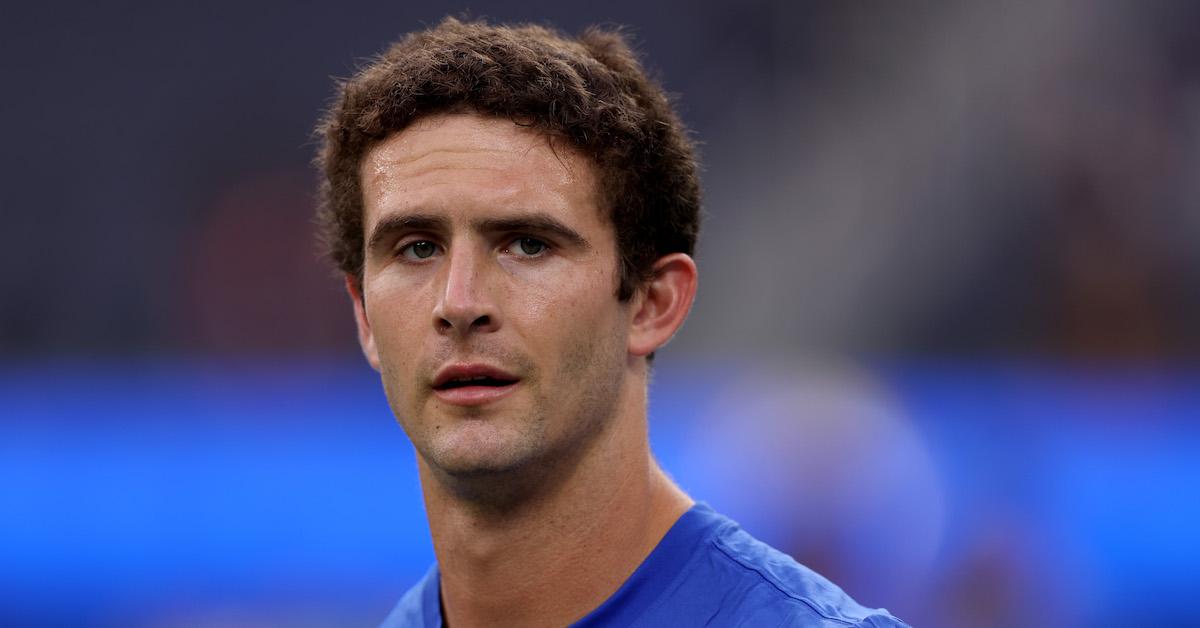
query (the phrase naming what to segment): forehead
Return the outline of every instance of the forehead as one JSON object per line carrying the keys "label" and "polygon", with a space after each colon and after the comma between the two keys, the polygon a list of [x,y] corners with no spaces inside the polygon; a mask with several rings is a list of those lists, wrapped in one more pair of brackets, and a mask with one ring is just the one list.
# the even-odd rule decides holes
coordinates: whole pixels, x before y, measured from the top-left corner
{"label": "forehead", "polygon": [[364,225],[368,227],[383,215],[408,211],[492,211],[502,213],[509,210],[586,210],[596,218],[601,218],[596,199],[597,177],[594,164],[566,142],[505,119],[466,113],[426,116],[374,146],[364,157],[360,171],[365,212]]}

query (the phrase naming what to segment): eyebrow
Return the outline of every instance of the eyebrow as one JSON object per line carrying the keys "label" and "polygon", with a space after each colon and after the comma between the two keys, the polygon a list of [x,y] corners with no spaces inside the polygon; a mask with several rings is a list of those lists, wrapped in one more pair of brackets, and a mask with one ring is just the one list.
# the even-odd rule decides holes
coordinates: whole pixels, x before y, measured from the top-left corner
{"label": "eyebrow", "polygon": [[383,218],[374,226],[367,241],[366,250],[373,250],[384,240],[392,234],[403,231],[447,231],[449,226],[449,221],[442,217],[424,214],[407,214],[405,215],[394,215]]}
{"label": "eyebrow", "polygon": [[[548,234],[575,246],[588,250],[592,248],[590,243],[579,233],[554,217],[541,211],[509,218],[486,218],[473,221],[472,226],[475,230],[487,233],[504,232],[524,232]],[[448,231],[450,226],[447,218],[426,214],[407,214],[386,217],[377,223],[372,230],[366,248],[370,250],[375,248],[392,234],[403,231]]]}
{"label": "eyebrow", "polygon": [[478,220],[473,222],[474,229],[484,232],[524,232],[548,234],[577,247],[590,250],[591,246],[589,242],[575,230],[548,214],[539,212],[510,218],[491,218]]}

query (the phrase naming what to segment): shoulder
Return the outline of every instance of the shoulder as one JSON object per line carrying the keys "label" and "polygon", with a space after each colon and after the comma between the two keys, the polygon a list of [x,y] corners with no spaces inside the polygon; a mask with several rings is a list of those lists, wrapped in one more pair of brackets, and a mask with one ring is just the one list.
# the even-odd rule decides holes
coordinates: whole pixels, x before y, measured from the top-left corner
{"label": "shoulder", "polygon": [[430,590],[436,591],[438,579],[436,565],[429,570],[424,577],[408,590],[381,624],[379,628],[417,628],[430,625],[430,613],[432,609],[427,608],[427,600]]}
{"label": "shoulder", "polygon": [[859,626],[865,628],[907,627],[884,609],[872,609],[859,604],[834,583],[779,551],[753,537],[728,519],[698,547],[693,564],[677,590],[682,598],[720,600],[708,610],[711,626],[836,627]]}

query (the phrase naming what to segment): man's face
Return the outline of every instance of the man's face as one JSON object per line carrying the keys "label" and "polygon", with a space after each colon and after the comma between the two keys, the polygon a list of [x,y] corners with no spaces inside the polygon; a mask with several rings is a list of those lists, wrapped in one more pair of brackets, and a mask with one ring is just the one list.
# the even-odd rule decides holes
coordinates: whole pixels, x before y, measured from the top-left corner
{"label": "man's face", "polygon": [[445,474],[464,477],[519,469],[581,450],[614,414],[628,361],[629,305],[616,300],[617,263],[615,235],[597,202],[597,177],[593,164],[561,142],[551,145],[545,135],[505,120],[463,113],[428,117],[377,145],[366,155],[361,168],[366,246],[363,286],[364,307],[358,309],[360,337],[369,360],[379,370],[392,409],[426,463]]}

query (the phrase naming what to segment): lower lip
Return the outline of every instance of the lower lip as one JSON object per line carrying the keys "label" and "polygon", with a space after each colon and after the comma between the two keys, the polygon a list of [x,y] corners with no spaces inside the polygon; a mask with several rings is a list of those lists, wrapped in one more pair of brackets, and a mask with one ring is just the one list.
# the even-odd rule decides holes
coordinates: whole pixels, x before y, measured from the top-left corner
{"label": "lower lip", "polygon": [[515,382],[504,386],[466,386],[450,389],[434,390],[435,396],[440,400],[451,405],[464,406],[481,406],[497,401],[509,395],[517,386],[520,382]]}

